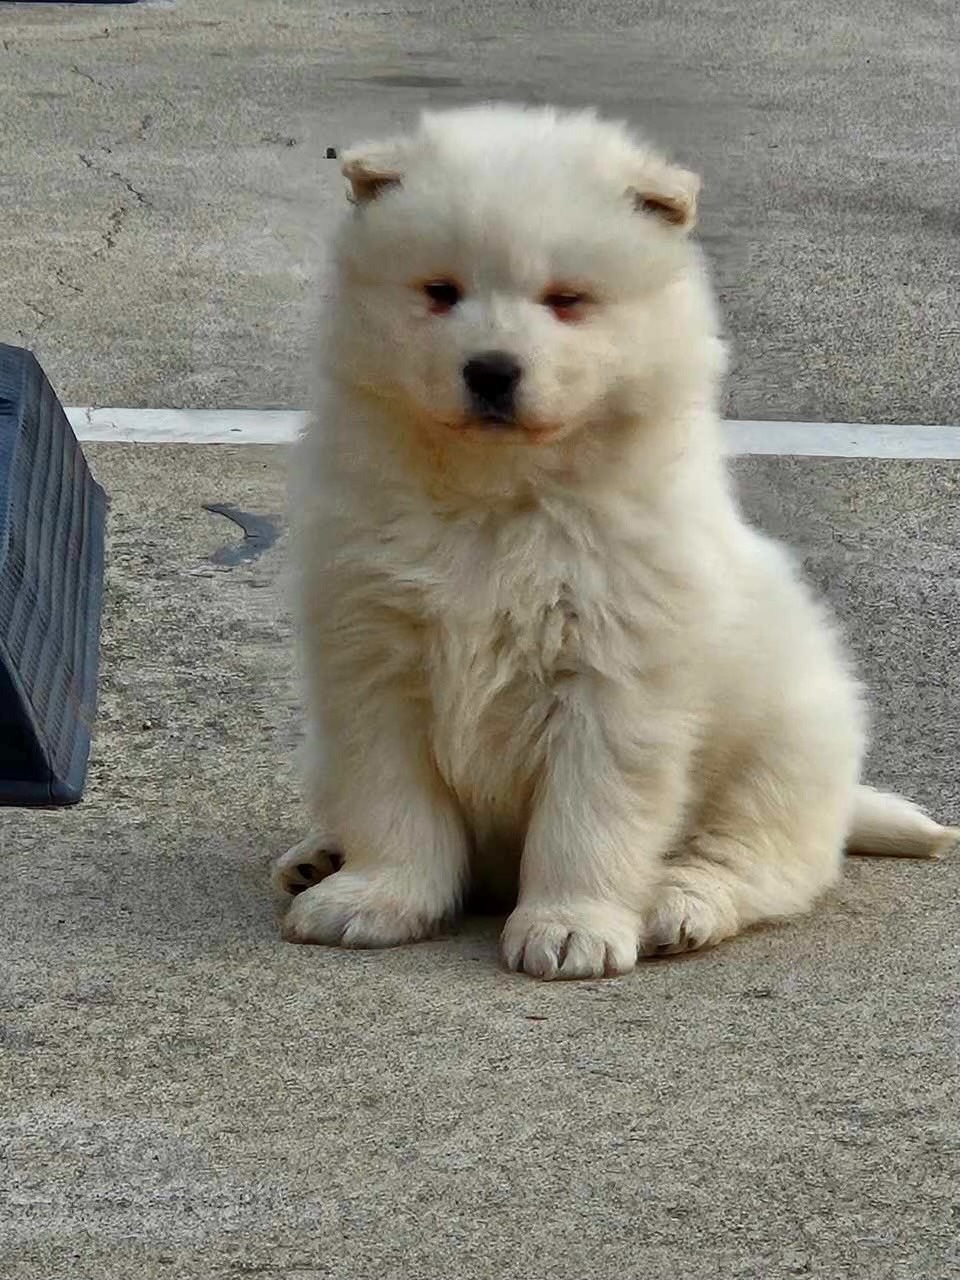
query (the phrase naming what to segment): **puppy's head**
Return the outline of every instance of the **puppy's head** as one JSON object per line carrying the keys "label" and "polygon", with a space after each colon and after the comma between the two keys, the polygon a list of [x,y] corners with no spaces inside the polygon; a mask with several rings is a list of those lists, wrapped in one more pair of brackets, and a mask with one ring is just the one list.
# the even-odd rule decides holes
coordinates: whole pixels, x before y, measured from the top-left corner
{"label": "puppy's head", "polygon": [[337,376],[381,397],[428,432],[450,433],[488,447],[511,443],[542,444],[642,414],[645,406],[663,401],[663,386],[695,378],[699,343],[712,341],[713,323],[697,256],[687,237],[695,221],[698,179],[632,138],[624,127],[600,121],[592,113],[562,114],[549,109],[485,107],[425,116],[415,135],[357,147],[346,154],[343,164],[355,208],[337,247],[340,282],[334,357]]}

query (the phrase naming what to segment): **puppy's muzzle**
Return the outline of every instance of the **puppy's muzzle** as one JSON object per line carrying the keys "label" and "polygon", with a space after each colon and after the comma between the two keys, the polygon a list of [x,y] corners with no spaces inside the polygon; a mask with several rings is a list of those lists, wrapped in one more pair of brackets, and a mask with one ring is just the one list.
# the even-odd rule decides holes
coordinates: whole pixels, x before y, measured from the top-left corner
{"label": "puppy's muzzle", "polygon": [[509,353],[498,351],[488,351],[473,357],[463,367],[462,374],[468,395],[470,412],[480,423],[494,427],[512,426],[515,422],[517,390],[522,374],[521,366]]}

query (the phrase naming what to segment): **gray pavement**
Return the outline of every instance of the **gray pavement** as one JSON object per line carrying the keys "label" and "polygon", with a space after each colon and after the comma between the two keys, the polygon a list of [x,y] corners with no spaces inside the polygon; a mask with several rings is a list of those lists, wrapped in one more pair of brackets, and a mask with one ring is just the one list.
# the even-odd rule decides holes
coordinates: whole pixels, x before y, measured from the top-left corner
{"label": "gray pavement", "polygon": [[391,6],[380,0],[181,0],[176,5],[74,6],[0,3],[0,120],[3,133],[1,335],[35,345],[71,404],[301,407],[307,392],[303,361],[311,307],[305,266],[341,204],[341,179],[322,149],[404,124],[426,104],[446,105],[490,97],[596,104],[644,125],[706,177],[701,233],[716,273],[735,353],[728,405],[730,417],[956,423],[960,404],[960,256],[957,252],[960,9],[950,0],[836,0],[656,3],[651,0],[486,0]]}
{"label": "gray pavement", "polygon": [[[391,953],[353,954],[282,945],[267,881],[268,862],[302,833],[295,768],[300,718],[283,590],[284,453],[270,448],[96,445],[86,451],[112,498],[102,697],[88,796],[81,808],[55,815],[0,811],[0,1275],[5,1280],[350,1280],[844,1278],[943,1280],[959,1275],[960,856],[933,865],[859,860],[810,919],[756,932],[701,957],[650,964],[620,981],[544,987],[497,970],[497,920],[471,919],[453,936]],[[32,345],[68,403],[153,406],[302,406],[311,305],[305,270],[340,203],[339,182],[321,148],[406,121],[419,106],[491,95],[596,102],[645,122],[709,178],[703,225],[738,354],[728,405],[734,416],[932,422],[957,421],[956,6],[945,3],[684,4],[320,4],[310,0],[183,0],[175,5],[61,8],[0,4],[0,336]],[[960,464],[761,458],[737,463],[748,509],[767,528],[790,539],[846,624],[874,699],[876,736],[870,775],[960,823]],[[234,564],[217,552],[242,536],[212,502],[273,518],[281,538],[258,559]]]}
{"label": "gray pavement", "polygon": [[[376,955],[282,945],[267,884],[268,861],[301,831],[293,761],[299,723],[283,604],[284,541],[253,562],[220,569],[211,558],[241,534],[202,504],[224,502],[269,517],[283,510],[283,451],[258,448],[99,445],[88,453],[113,497],[102,706],[88,799],[78,810],[51,815],[0,811],[2,897],[0,1274],[11,1280],[168,1280],[463,1278],[832,1277],[908,1280],[960,1276],[957,1227],[960,857],[933,864],[858,859],[816,914],[683,961],[646,963],[628,979],[551,987],[504,974],[496,966],[497,920],[471,920],[452,938]],[[792,539],[845,618],[874,695],[878,738],[871,775],[921,798],[946,820],[960,820],[957,591],[960,568],[957,464],[763,460],[738,464],[750,511]]]}

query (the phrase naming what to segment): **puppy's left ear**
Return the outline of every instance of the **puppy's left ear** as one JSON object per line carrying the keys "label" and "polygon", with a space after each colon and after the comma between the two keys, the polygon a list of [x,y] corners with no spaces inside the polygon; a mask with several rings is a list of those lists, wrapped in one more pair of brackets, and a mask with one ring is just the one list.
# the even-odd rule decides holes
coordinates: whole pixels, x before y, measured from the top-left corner
{"label": "puppy's left ear", "polygon": [[682,168],[665,164],[656,170],[644,175],[641,181],[628,189],[628,195],[638,211],[654,216],[686,233],[692,229],[696,222],[697,200],[702,182],[697,174]]}
{"label": "puppy's left ear", "polygon": [[369,203],[391,188],[402,185],[402,148],[400,143],[387,142],[364,145],[346,152],[343,157],[342,172],[349,182],[351,187],[350,198],[354,204],[363,205]]}

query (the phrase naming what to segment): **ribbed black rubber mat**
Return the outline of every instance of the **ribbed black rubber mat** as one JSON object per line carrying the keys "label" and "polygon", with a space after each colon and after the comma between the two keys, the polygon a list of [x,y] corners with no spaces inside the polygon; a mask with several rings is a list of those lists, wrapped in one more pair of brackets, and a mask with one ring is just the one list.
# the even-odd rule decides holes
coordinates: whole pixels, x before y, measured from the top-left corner
{"label": "ribbed black rubber mat", "polygon": [[65,413],[39,364],[29,351],[0,343],[0,804],[43,807],[73,804],[82,798],[96,698],[104,562],[105,494],[93,479]]}

